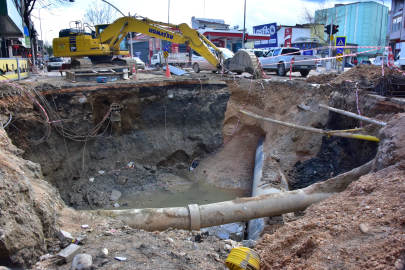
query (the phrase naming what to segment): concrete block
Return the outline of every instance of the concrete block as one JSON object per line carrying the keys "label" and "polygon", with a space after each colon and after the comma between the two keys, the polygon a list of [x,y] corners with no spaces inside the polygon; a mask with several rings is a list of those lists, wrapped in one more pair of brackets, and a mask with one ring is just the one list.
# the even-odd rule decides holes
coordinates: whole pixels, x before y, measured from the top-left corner
{"label": "concrete block", "polygon": [[269,223],[270,225],[274,225],[278,223],[277,221],[269,219]]}
{"label": "concrete block", "polygon": [[64,259],[66,263],[72,261],[74,257],[82,252],[82,250],[80,246],[75,244],[70,244],[68,247],[59,252],[59,257],[64,258]]}
{"label": "concrete block", "polygon": [[114,201],[119,199],[121,195],[121,192],[117,191],[118,190],[114,190],[111,192],[110,199],[112,201]]}
{"label": "concrete block", "polygon": [[57,235],[58,239],[63,242],[63,241],[67,241],[71,242],[73,238],[71,234],[68,232],[61,230],[60,230]]}
{"label": "concrete block", "polygon": [[276,216],[270,217],[271,220],[282,221],[283,221],[283,217],[281,214],[280,216]]}
{"label": "concrete block", "polygon": [[119,176],[117,180],[117,183],[121,185],[125,185],[128,179],[127,178],[123,176]]}

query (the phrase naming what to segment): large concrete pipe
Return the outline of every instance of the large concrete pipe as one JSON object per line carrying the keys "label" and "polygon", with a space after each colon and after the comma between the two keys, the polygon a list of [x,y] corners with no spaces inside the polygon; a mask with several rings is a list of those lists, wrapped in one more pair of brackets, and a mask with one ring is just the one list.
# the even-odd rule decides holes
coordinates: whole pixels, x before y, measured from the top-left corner
{"label": "large concrete pipe", "polygon": [[343,191],[352,182],[356,180],[361,176],[370,172],[372,161],[362,166],[321,183],[316,183],[306,188],[288,192],[268,194],[261,195],[257,197],[241,198],[235,200],[199,206],[195,204],[184,207],[135,209],[129,210],[100,210],[92,211],[104,216],[108,216],[123,221],[133,228],[151,231],[162,231],[170,228],[190,230],[199,230],[202,228],[265,217],[275,216],[291,212],[301,211],[314,203],[320,202],[335,193]]}
{"label": "large concrete pipe", "polygon": [[[254,177],[253,181],[252,192],[252,197],[263,195],[263,194],[280,193],[282,192],[282,190],[272,187],[268,185],[263,185],[262,179],[263,173],[263,162],[264,158],[263,149],[263,144],[264,138],[261,138],[257,145],[255,157]],[[247,239],[257,240],[260,236],[260,234],[267,223],[265,218],[257,218],[259,219],[249,220],[248,225],[248,234]]]}

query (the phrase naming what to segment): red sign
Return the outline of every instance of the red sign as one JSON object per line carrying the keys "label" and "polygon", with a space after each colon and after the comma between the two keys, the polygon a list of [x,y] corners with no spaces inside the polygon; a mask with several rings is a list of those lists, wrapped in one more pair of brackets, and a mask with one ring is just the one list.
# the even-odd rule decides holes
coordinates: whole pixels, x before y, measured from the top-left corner
{"label": "red sign", "polygon": [[394,65],[394,60],[392,52],[392,49],[390,45],[389,49],[388,60],[388,66],[389,66],[393,67]]}
{"label": "red sign", "polygon": [[156,51],[159,51],[160,49],[160,39],[155,38],[155,41]]}
{"label": "red sign", "polygon": [[151,38],[149,38],[149,51],[153,51],[153,39]]}
{"label": "red sign", "polygon": [[284,47],[291,47],[292,35],[292,28],[286,28],[285,31],[284,43]]}
{"label": "red sign", "polygon": [[175,43],[172,43],[172,52],[174,53],[178,53],[179,51],[179,44]]}

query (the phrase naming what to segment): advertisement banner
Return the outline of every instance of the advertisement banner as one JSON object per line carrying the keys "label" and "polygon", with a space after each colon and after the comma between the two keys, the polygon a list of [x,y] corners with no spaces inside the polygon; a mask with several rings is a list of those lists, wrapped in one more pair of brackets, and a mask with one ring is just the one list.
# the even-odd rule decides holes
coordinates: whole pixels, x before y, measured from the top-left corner
{"label": "advertisement banner", "polygon": [[291,47],[292,35],[292,28],[285,28],[284,43],[284,47]]}
{"label": "advertisement banner", "polygon": [[253,34],[263,35],[267,35],[269,36],[269,40],[254,42],[254,48],[266,48],[277,47],[277,24],[275,23],[271,23],[269,24],[261,25],[253,27]]}
{"label": "advertisement banner", "polygon": [[17,73],[20,73],[20,78],[22,78],[28,77],[28,73],[29,65],[28,59],[19,58],[17,62],[17,58],[2,58],[4,59],[0,59],[0,74],[3,76],[0,76],[0,81],[11,79],[12,80],[17,79],[19,78],[19,74]]}
{"label": "advertisement banner", "polygon": [[156,51],[159,51],[160,49],[160,39],[155,38],[155,41]]}
{"label": "advertisement banner", "polygon": [[172,43],[172,53],[178,53],[179,51],[179,44],[177,43]]}
{"label": "advertisement banner", "polygon": [[153,38],[149,38],[149,51],[153,51]]}

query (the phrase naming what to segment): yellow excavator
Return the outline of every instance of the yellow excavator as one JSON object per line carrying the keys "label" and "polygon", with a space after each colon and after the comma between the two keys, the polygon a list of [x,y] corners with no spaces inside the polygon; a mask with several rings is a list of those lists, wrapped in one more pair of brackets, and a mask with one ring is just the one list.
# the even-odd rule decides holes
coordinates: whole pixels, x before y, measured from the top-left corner
{"label": "yellow excavator", "polygon": [[[157,38],[181,44],[186,44],[198,53],[219,70],[223,69],[238,73],[247,72],[257,78],[261,75],[256,68],[258,61],[254,53],[246,51],[239,51],[230,59],[226,59],[221,52],[212,42],[195,30],[191,28],[185,23],[177,25],[155,21],[145,18],[139,19],[132,17],[121,17],[111,24],[95,25],[95,32],[89,24],[83,24],[79,21],[71,22],[69,29],[64,29],[59,32],[59,38],[53,39],[53,51],[55,57],[72,57],[72,68],[82,68],[91,67],[96,63],[114,63],[118,65],[132,65],[135,60],[131,58],[116,58],[112,61],[113,56],[122,55],[129,55],[129,51],[125,49],[120,48],[120,45],[129,32],[133,32],[142,33]],[[212,47],[217,53],[219,58],[210,50],[208,46]],[[173,29],[178,29],[181,33],[171,30]],[[70,27],[73,22],[76,27]]]}

